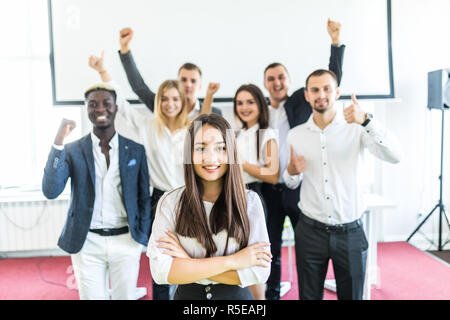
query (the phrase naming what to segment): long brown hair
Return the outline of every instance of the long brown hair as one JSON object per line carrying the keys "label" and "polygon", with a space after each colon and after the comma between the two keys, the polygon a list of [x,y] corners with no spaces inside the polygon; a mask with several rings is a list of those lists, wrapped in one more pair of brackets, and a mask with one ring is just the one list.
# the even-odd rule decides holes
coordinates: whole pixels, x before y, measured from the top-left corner
{"label": "long brown hair", "polygon": [[259,160],[259,155],[261,147],[260,144],[260,139],[259,130],[267,129],[269,126],[269,111],[267,103],[263,93],[259,87],[253,84],[244,84],[238,88],[233,99],[233,108],[234,114],[242,123],[244,128],[248,129],[247,123],[242,120],[239,115],[237,111],[237,98],[238,94],[242,91],[246,91],[250,93],[254,99],[258,107],[259,113],[258,121],[259,129],[257,135],[257,160]]}
{"label": "long brown hair", "polygon": [[[230,237],[235,238],[241,249],[247,246],[248,242],[250,229],[247,211],[246,191],[241,168],[237,161],[236,143],[233,131],[229,123],[222,117],[216,114],[203,114],[198,117],[190,124],[186,138],[184,152],[184,174],[186,187],[181,196],[177,206],[176,233],[186,237],[196,238],[206,250],[206,257],[211,257],[218,250],[211,235],[217,234],[223,230],[227,231],[227,239],[224,256],[228,247],[228,241]],[[205,209],[202,200],[204,191],[202,182],[195,172],[192,159],[194,147],[194,138],[199,129],[207,124],[219,130],[226,144],[226,148],[228,164],[228,169],[224,175],[222,191],[214,205],[209,217],[209,228]]]}

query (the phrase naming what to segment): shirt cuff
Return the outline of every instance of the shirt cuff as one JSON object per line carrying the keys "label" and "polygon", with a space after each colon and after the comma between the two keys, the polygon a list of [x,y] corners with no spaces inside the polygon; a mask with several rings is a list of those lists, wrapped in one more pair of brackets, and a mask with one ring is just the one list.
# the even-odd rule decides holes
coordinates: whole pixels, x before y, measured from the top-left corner
{"label": "shirt cuff", "polygon": [[128,57],[130,55],[131,51],[131,49],[127,52],[128,53],[122,54],[119,48],[118,53],[120,57]]}
{"label": "shirt cuff", "polygon": [[291,176],[286,169],[283,174],[283,179],[286,185],[287,186],[291,189],[296,189],[300,183],[303,177],[303,173],[297,175],[293,175]]}
{"label": "shirt cuff", "polygon": [[241,283],[239,286],[243,288],[247,287],[251,285],[258,284],[259,282],[259,280],[255,273],[253,272],[252,268],[247,268],[245,269],[241,269],[237,270],[238,275]]}
{"label": "shirt cuff", "polygon": [[376,120],[373,120],[373,119],[362,129],[369,135],[377,138],[383,136],[384,134],[383,130],[377,124]]}
{"label": "shirt cuff", "polygon": [[169,284],[168,280],[168,276],[170,272],[172,266],[173,258],[170,256],[162,253],[158,251],[161,249],[155,247],[154,245],[149,243],[149,247],[147,249],[146,255],[148,256],[150,263],[150,269],[153,279],[156,283],[161,285],[164,284]]}
{"label": "shirt cuff", "polygon": [[58,150],[64,150],[64,145],[59,145],[53,144],[53,148],[57,149]]}

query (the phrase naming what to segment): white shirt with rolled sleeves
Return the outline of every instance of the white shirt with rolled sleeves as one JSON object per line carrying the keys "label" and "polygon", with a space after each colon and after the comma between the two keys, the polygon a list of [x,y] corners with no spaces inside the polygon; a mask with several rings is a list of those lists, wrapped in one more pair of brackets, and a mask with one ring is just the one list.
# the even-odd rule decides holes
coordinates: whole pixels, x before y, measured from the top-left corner
{"label": "white shirt with rolled sleeves", "polygon": [[189,112],[188,117],[189,121],[191,121],[191,122],[200,115],[201,108],[199,100],[197,100],[195,104],[193,109]]}
{"label": "white shirt with rolled sleeves", "polygon": [[[162,253],[163,249],[157,247],[156,240],[163,236],[166,236],[165,232],[168,231],[175,233],[176,217],[176,208],[181,195],[185,188],[183,187],[164,194],[158,203],[151,234],[147,249],[147,255],[149,258],[152,276],[155,282],[159,284],[168,284],[168,275],[172,265],[173,257],[169,255]],[[250,231],[248,245],[258,242],[265,242],[269,243],[269,239],[266,226],[264,212],[260,198],[255,192],[247,190],[247,210],[250,226]],[[255,284],[262,284],[266,282],[270,273],[270,263],[267,267],[255,266],[237,271],[241,283],[240,287],[246,287]],[[180,243],[184,249],[191,258],[205,258],[206,251],[196,239],[177,235]],[[214,256],[222,255],[225,249],[226,239],[227,235],[226,231],[222,231],[217,234],[212,236],[218,250]],[[229,255],[239,251],[239,245],[234,238],[229,238],[227,253]],[[205,210],[208,218],[214,204],[213,203],[204,201]],[[205,285],[218,283],[204,278],[196,283]]]}
{"label": "white shirt with rolled sleeves", "polygon": [[[260,166],[264,166],[267,161],[265,154],[268,141],[273,140],[278,143],[278,138],[277,134],[278,132],[271,128],[263,129],[259,130],[259,124],[256,124],[250,128],[246,129],[240,129],[237,133],[236,142],[239,156],[241,161],[245,161],[251,164]],[[244,181],[246,184],[256,182],[262,182],[262,181],[244,171],[243,173],[244,177]],[[259,158],[257,152],[257,135],[259,135],[260,143]]]}
{"label": "white shirt with rolled sleeves", "polygon": [[[283,173],[287,166],[289,159],[287,156],[289,152],[289,147],[287,144],[287,137],[290,127],[287,116],[284,106],[286,100],[281,102],[278,108],[275,108],[270,105],[268,106],[269,110],[269,127],[275,130],[278,137],[278,144],[280,164],[280,172]],[[280,175],[278,183],[283,183],[283,178],[281,173]]]}
{"label": "white shirt with rolled sleeves", "polygon": [[380,159],[393,163],[399,162],[399,149],[397,141],[375,120],[371,120],[365,128],[357,123],[348,124],[341,113],[338,111],[332,122],[323,130],[316,126],[312,115],[306,123],[293,128],[288,135],[288,143],[292,145],[297,156],[304,155],[306,162],[306,170],[301,174],[292,176],[285,170],[283,174],[283,179],[288,187],[294,189],[302,182],[300,194],[300,200],[298,205],[304,215],[323,223],[330,225],[349,223],[360,218],[365,209],[358,177],[358,165],[364,148]]}

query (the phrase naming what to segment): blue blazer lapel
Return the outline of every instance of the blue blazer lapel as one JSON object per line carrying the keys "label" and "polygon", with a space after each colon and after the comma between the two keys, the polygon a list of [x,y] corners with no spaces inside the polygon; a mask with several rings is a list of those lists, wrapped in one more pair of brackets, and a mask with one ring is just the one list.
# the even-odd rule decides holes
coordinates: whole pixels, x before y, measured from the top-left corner
{"label": "blue blazer lapel", "polygon": [[119,165],[122,188],[124,195],[127,189],[128,175],[126,174],[127,172],[127,168],[129,161],[129,150],[130,146],[128,144],[123,138],[120,134],[119,136]]}
{"label": "blue blazer lapel", "polygon": [[93,154],[92,146],[92,142],[90,134],[86,135],[81,142],[81,145],[82,151],[88,166],[89,174],[91,178],[93,186],[95,186],[95,168]]}

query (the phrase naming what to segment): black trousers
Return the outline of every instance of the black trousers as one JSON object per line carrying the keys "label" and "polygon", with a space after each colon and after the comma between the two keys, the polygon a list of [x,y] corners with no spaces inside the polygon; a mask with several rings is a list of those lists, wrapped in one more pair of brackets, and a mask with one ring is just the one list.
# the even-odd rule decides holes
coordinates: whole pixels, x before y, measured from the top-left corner
{"label": "black trousers", "polygon": [[254,299],[248,288],[242,288],[236,285],[216,284],[204,285],[193,283],[194,284],[179,285],[175,293],[174,300],[254,300]]}
{"label": "black trousers", "polygon": [[[152,288],[153,300],[171,300],[172,297],[176,287],[175,285],[162,285],[158,284],[152,280]],[[152,225],[154,220],[157,206],[159,200],[164,193],[165,192],[155,188],[153,189],[152,198],[152,204],[151,217]]]}
{"label": "black trousers", "polygon": [[365,276],[368,244],[361,222],[358,220],[341,228],[327,228],[325,224],[320,223],[301,214],[295,230],[295,248],[298,280],[299,296],[301,300],[319,300],[323,299],[325,277],[327,272],[329,260],[332,260],[336,282],[338,299],[343,300],[362,300],[363,289]]}
{"label": "black trousers", "polygon": [[281,256],[282,236],[285,218],[288,215],[294,228],[299,218],[300,209],[299,211],[298,206],[300,191],[300,186],[294,190],[289,189],[283,184],[272,185],[272,184],[263,183],[262,188],[262,193],[266,203],[267,211],[267,217],[266,221],[272,254],[271,272],[267,282],[266,299],[271,300],[280,300],[281,264]]}
{"label": "black trousers", "polygon": [[247,189],[251,190],[257,193],[259,196],[261,200],[263,207],[266,220],[267,220],[268,211],[267,207],[266,202],[263,195],[262,190],[263,183],[261,182],[254,182],[252,183],[246,184]]}

